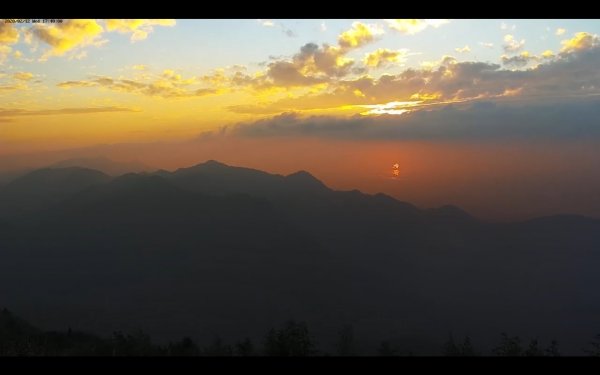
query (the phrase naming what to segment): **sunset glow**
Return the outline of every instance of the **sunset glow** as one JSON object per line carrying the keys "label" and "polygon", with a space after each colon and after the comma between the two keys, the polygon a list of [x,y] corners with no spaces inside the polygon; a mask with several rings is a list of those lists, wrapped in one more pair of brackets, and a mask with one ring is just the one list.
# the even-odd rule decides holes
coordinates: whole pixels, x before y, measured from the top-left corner
{"label": "sunset glow", "polygon": [[[597,159],[597,151],[582,152],[593,147],[600,133],[596,115],[600,90],[600,23],[594,20],[444,20],[434,19],[338,20],[178,20],[164,19],[112,20],[92,19],[43,24],[0,23],[0,169],[7,171],[43,165],[44,161],[85,154],[139,160],[156,168],[173,168],[198,162],[200,158],[220,158],[239,165],[253,164],[263,169],[281,173],[302,169],[318,170],[332,164],[319,178],[340,189],[361,186],[372,192],[379,188],[400,199],[409,199],[398,187],[384,187],[378,179],[382,153],[411,159],[410,168],[425,168],[415,173],[424,174],[412,202],[426,206],[453,199],[448,192],[463,189],[479,191],[482,177],[467,167],[475,159],[493,166],[501,156],[483,150],[483,144],[523,158],[504,173],[521,175],[538,163],[539,151],[551,147],[572,165],[565,170],[552,172],[544,166],[534,172],[551,187],[558,172],[585,179],[587,163]],[[419,151],[427,149],[466,157],[450,166],[444,156],[434,167],[418,157]],[[337,157],[342,149],[361,156],[360,166],[349,174],[337,173],[347,162]],[[457,171],[443,194],[428,183],[450,170]],[[456,202],[485,215],[497,208],[481,208],[465,197]],[[555,194],[577,196],[576,187],[564,188]],[[588,205],[590,214],[600,214],[600,205]],[[307,151],[302,157],[290,153],[291,149]],[[500,189],[508,197],[518,190]],[[466,186],[454,184],[464,179]]]}

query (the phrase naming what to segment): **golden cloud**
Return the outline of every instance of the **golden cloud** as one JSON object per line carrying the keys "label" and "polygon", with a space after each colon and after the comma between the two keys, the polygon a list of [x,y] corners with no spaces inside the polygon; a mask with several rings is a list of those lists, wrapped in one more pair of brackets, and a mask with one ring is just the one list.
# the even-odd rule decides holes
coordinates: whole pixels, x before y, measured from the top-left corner
{"label": "golden cloud", "polygon": [[2,64],[8,56],[11,53],[12,49],[10,46],[6,45],[1,45],[0,43],[0,64]]}
{"label": "golden cloud", "polygon": [[[518,55],[510,57],[506,55],[502,55],[501,58],[503,65],[512,67],[517,68],[523,67],[531,62],[536,61],[540,61],[541,58],[531,54],[527,51],[524,51]],[[545,51],[548,52],[553,53],[550,51]]]}
{"label": "golden cloud", "polygon": [[175,26],[176,22],[174,19],[106,19],[106,27],[108,31],[116,31],[122,33],[131,33],[131,38],[129,39],[133,42],[146,39],[153,30],[155,26],[163,26],[170,27]]}
{"label": "golden cloud", "polygon": [[513,53],[517,52],[522,49],[525,43],[525,40],[517,41],[512,34],[508,34],[504,36],[504,43],[503,47],[506,53]]}
{"label": "golden cloud", "polygon": [[220,94],[226,90],[210,87],[188,87],[197,83],[195,77],[185,79],[179,74],[172,70],[167,69],[159,76],[149,80],[131,79],[104,77],[95,77],[89,80],[67,81],[57,84],[57,87],[65,89],[97,87],[107,89],[118,92],[139,94],[153,97],[170,98],[184,98],[204,96],[214,94]]}
{"label": "golden cloud", "polygon": [[546,50],[541,54],[542,58],[546,59],[550,59],[556,56],[555,55],[551,50]]}
{"label": "golden cloud", "polygon": [[[364,76],[353,79],[329,80],[325,88],[319,92],[311,92],[296,96],[283,98],[253,106],[231,106],[228,110],[245,113],[279,113],[292,110],[301,111],[350,108],[354,106],[371,105],[401,101],[419,100],[424,101],[418,106],[427,106],[452,103],[460,103],[477,100],[506,100],[512,97],[518,97],[524,100],[535,98],[553,97],[595,96],[600,94],[600,77],[597,73],[597,67],[600,62],[600,44],[597,44],[593,53],[570,54],[551,57],[551,51],[538,56],[525,51],[515,56],[502,56],[504,65],[512,67],[523,67],[532,62],[544,62],[524,71],[502,70],[501,65],[481,62],[458,62],[453,56],[444,56],[440,61],[428,63],[420,69],[410,68],[396,75],[384,74],[378,78]],[[582,35],[577,38],[576,46],[586,46],[590,44],[589,37]],[[573,71],[579,72],[574,76]]]}
{"label": "golden cloud", "polygon": [[17,72],[13,74],[13,77],[18,80],[24,81],[28,81],[32,79],[34,76],[32,73],[28,72]]}
{"label": "golden cloud", "polygon": [[566,40],[562,41],[561,43],[563,46],[560,53],[570,53],[589,49],[598,45],[600,38],[596,35],[585,32],[577,32],[573,38]]}
{"label": "golden cloud", "polygon": [[12,25],[14,24],[6,23],[0,20],[0,34],[0,44],[14,44],[18,42],[19,38],[19,33],[17,29]]}
{"label": "golden cloud", "polygon": [[364,64],[369,67],[374,68],[379,68],[384,66],[390,63],[404,62],[407,54],[408,50],[404,49],[394,51],[394,50],[380,48],[373,52],[366,54],[364,60]]}
{"label": "golden cloud", "polygon": [[358,48],[375,40],[377,36],[384,34],[384,30],[378,25],[370,25],[359,22],[354,22],[351,29],[348,30],[339,35],[338,40],[339,46],[345,49],[351,49]]}
{"label": "golden cloud", "polygon": [[385,20],[388,25],[388,27],[404,34],[409,34],[409,35],[418,33],[430,27],[437,28],[449,22],[449,20],[445,19],[387,19]]}
{"label": "golden cloud", "polygon": [[84,19],[68,20],[59,24],[37,24],[30,30],[31,34],[41,41],[49,45],[51,49],[44,53],[39,60],[44,61],[51,56],[61,56],[72,50],[86,46],[93,45],[98,46],[106,42],[99,39],[104,30],[103,27],[94,20]]}
{"label": "golden cloud", "polygon": [[3,23],[3,20],[0,20],[0,37],[0,65],[4,62],[11,52],[12,48],[8,45],[11,45],[17,43],[19,39],[19,33],[17,29],[11,24],[7,23]]}

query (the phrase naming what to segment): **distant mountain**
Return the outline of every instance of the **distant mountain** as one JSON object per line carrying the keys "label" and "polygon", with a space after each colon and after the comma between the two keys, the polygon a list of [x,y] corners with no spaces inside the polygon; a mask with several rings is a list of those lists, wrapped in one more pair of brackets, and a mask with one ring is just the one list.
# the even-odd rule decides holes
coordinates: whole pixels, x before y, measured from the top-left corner
{"label": "distant mountain", "polygon": [[334,191],[305,171],[286,176],[211,161],[172,172],[132,173],[112,178],[101,172],[78,168],[37,170],[14,181],[0,191],[0,242],[0,306],[8,306],[37,325],[60,328],[67,325],[104,334],[117,330],[143,328],[160,340],[186,335],[258,338],[275,323],[292,318],[308,321],[325,346],[334,342],[338,328],[352,323],[357,336],[374,345],[383,337],[392,335],[400,342],[421,336],[423,353],[436,354],[450,331],[459,335],[468,334],[482,346],[495,344],[484,341],[504,331],[546,339],[558,338],[565,353],[577,353],[594,327],[600,307],[594,288],[600,281],[600,221],[583,217],[555,216],[523,222],[497,224],[481,222],[454,205],[424,210],[382,194],[370,195],[356,191]]}
{"label": "distant mountain", "polygon": [[0,188],[1,188],[11,182],[17,178],[22,176],[32,171],[31,169],[25,169],[21,170],[16,170],[0,172]]}
{"label": "distant mountain", "polygon": [[0,189],[0,217],[10,215],[16,212],[28,211],[45,208],[73,194],[95,185],[105,182],[109,180],[109,176],[101,172],[86,168],[72,167],[70,168],[47,168],[36,170],[19,177]]}
{"label": "distant mountain", "polygon": [[212,160],[187,168],[181,168],[172,173],[161,171],[160,175],[170,180],[176,185],[188,190],[217,195],[222,195],[240,193],[258,196],[266,198],[280,198],[296,193],[321,193],[329,191],[327,187],[307,172],[298,172],[287,177],[280,175],[272,174],[250,168],[234,167]]}
{"label": "distant mountain", "polygon": [[154,170],[152,168],[138,161],[125,161],[127,162],[119,161],[119,162],[103,157],[97,157],[95,158],[77,158],[62,160],[51,165],[50,168],[59,168],[78,167],[98,170],[106,174],[113,176],[117,176],[128,173],[136,173]]}

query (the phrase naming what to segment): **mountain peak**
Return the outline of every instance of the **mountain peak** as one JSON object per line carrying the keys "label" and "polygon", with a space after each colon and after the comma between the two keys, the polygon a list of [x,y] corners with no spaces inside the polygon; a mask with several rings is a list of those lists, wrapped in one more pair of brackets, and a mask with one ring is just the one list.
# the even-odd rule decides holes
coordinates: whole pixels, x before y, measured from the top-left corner
{"label": "mountain peak", "polygon": [[228,165],[223,163],[216,160],[210,159],[203,163],[196,165],[199,166],[218,167],[228,167]]}
{"label": "mountain peak", "polygon": [[301,170],[294,173],[290,174],[285,177],[285,180],[291,183],[300,188],[305,189],[309,188],[316,189],[314,188],[323,189],[327,189],[326,185],[308,172],[303,170]]}

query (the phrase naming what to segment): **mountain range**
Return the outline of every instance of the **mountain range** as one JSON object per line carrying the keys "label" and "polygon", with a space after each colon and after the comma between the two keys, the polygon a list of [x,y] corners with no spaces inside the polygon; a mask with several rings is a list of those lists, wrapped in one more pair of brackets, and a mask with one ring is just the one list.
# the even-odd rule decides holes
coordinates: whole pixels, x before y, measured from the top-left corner
{"label": "mountain range", "polygon": [[305,170],[285,176],[209,161],[198,165],[173,171],[129,173],[114,177],[97,170],[68,164],[31,171],[0,188],[0,306],[8,307],[39,326],[60,329],[68,326],[104,334],[117,330],[142,328],[162,340],[192,334],[201,337],[255,337],[288,318],[307,321],[324,344],[333,343],[339,328],[350,323],[366,347],[386,338],[421,354],[435,354],[449,334],[468,335],[484,347],[494,344],[488,341],[503,332],[544,340],[559,339],[565,353],[580,354],[581,349],[600,329],[600,299],[594,287],[600,282],[600,220],[574,215],[559,215],[512,223],[486,223],[453,206],[424,210],[386,195],[332,190]]}

